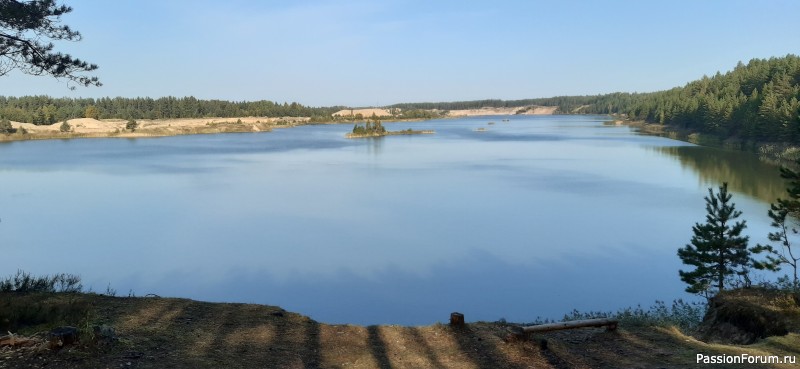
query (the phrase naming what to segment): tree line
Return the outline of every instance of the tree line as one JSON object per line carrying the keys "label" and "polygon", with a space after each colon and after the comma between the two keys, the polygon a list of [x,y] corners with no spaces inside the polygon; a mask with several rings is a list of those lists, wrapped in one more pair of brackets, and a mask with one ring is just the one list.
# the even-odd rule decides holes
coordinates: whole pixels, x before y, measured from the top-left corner
{"label": "tree line", "polygon": [[563,96],[543,98],[512,100],[489,99],[481,100],[446,102],[404,103],[392,105],[389,108],[398,108],[404,110],[414,109],[439,110],[445,111],[452,110],[479,109],[484,107],[499,108],[510,108],[534,105],[539,106],[557,106],[557,114],[608,114],[620,112],[631,106],[642,94],[620,93],[611,93],[600,95]]}
{"label": "tree line", "polygon": [[746,64],[739,62],[733,70],[723,74],[718,72],[712,77],[705,76],[684,86],[665,91],[638,95],[631,99],[630,104],[615,112],[626,114],[632,119],[665,124],[692,131],[711,134],[723,138],[733,137],[754,142],[775,142],[800,143],[800,57],[791,54],[781,58],[755,59]]}
{"label": "tree line", "polygon": [[190,97],[134,98],[56,98],[46,96],[0,97],[0,117],[14,121],[42,124],[50,124],[68,119],[86,117],[99,119],[112,118],[135,119],[191,118],[256,116],[265,117],[309,117],[330,120],[331,114],[343,107],[308,107],[295,102],[289,103],[281,103],[265,100],[249,102],[235,102],[220,100],[203,100]]}

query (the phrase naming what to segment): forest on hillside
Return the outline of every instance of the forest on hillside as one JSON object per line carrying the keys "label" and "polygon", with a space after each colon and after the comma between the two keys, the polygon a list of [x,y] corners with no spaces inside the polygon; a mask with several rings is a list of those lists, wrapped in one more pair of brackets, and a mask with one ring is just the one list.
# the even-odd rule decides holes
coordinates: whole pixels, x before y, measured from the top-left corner
{"label": "forest on hillside", "polygon": [[725,138],[732,137],[755,142],[775,142],[800,143],[800,56],[788,55],[780,58],[754,59],[747,64],[740,62],[733,70],[723,74],[718,72],[712,77],[705,76],[682,87],[660,92],[639,95],[628,105],[616,112],[627,114],[631,119],[664,124],[696,132],[708,133]]}

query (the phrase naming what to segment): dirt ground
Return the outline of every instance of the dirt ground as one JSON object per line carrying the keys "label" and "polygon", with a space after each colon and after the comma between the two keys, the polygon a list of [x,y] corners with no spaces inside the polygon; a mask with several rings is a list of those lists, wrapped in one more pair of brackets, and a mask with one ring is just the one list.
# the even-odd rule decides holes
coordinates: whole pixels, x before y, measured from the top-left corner
{"label": "dirt ground", "polygon": [[[277,307],[247,304],[207,303],[183,299],[151,297],[127,298],[87,294],[72,294],[23,296],[0,293],[0,306],[32,304],[42,311],[56,311],[58,306],[70,306],[82,309],[72,318],[60,322],[78,327],[82,333],[78,343],[57,349],[49,348],[44,331],[54,328],[52,323],[21,329],[15,337],[19,339],[31,339],[26,346],[0,346],[0,368],[446,368],[450,369],[495,368],[688,368],[705,366],[696,362],[696,354],[719,355],[800,355],[800,335],[794,333],[781,337],[772,337],[748,346],[705,344],[672,328],[621,325],[616,331],[593,328],[538,334],[523,340],[507,340],[507,327],[500,323],[472,323],[463,328],[454,328],[444,324],[418,327],[388,326],[327,325]],[[98,343],[90,327],[96,324],[104,324],[115,328],[117,339]],[[799,365],[758,364],[765,368],[795,368]],[[747,368],[753,365],[712,365],[722,368]],[[450,315],[446,311],[443,321]]]}

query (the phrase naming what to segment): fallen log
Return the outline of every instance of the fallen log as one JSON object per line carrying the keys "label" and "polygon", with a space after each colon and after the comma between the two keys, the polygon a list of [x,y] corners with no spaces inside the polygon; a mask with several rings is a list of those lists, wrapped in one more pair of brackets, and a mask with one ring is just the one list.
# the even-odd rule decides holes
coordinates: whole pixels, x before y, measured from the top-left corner
{"label": "fallen log", "polygon": [[0,336],[0,347],[8,346],[16,348],[17,347],[22,347],[33,346],[39,343],[37,340],[29,338],[24,337],[20,337],[16,335],[9,335],[5,336]]}
{"label": "fallen log", "polygon": [[523,333],[543,332],[561,330],[578,328],[589,327],[601,327],[605,326],[609,330],[615,330],[618,324],[618,320],[605,318],[598,319],[592,319],[569,321],[521,327]]}

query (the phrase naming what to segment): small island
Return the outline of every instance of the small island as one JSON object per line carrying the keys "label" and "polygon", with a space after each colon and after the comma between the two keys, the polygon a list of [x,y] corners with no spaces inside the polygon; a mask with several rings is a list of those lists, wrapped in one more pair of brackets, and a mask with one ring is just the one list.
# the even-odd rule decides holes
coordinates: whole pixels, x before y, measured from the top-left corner
{"label": "small island", "polygon": [[432,134],[436,132],[432,130],[414,130],[410,129],[398,131],[387,131],[378,119],[373,121],[366,121],[365,125],[355,124],[355,125],[351,133],[346,133],[346,138],[358,138],[381,137],[391,135],[403,135],[426,134]]}

